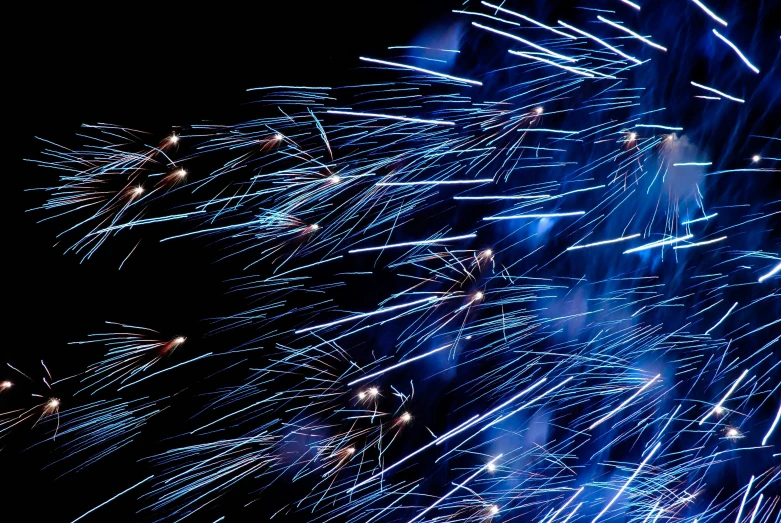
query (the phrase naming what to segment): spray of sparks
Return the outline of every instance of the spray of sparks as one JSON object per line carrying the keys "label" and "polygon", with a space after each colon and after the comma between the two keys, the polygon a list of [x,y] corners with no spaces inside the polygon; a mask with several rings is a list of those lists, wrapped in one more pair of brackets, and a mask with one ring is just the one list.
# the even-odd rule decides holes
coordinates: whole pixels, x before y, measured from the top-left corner
{"label": "spray of sparks", "polygon": [[[48,143],[39,165],[61,172],[60,184],[46,189],[46,217],[68,222],[61,236],[69,251],[87,261],[116,235],[155,235],[155,225],[167,223],[161,242],[206,241],[219,260],[236,261],[244,273],[230,280],[232,292],[246,295],[253,306],[214,320],[213,334],[251,332],[249,341],[227,352],[208,352],[208,343],[115,322],[77,347],[101,346],[102,358],[73,376],[54,381],[45,364],[36,378],[11,365],[0,392],[20,403],[0,416],[0,438],[21,429],[37,437],[29,450],[53,443],[58,453],[49,465],[63,474],[75,472],[132,443],[153,416],[164,415],[171,397],[133,396],[139,385],[200,371],[199,380],[227,368],[243,377],[192,399],[199,407],[162,450],[140,456],[155,473],[117,494],[137,493],[140,517],[177,521],[220,517],[220,500],[239,491],[248,507],[259,501],[280,515],[301,513],[306,521],[485,522],[489,521],[588,522],[615,520],[646,522],[777,521],[779,516],[779,322],[779,201],[764,191],[757,202],[716,190],[726,176],[778,178],[781,138],[749,135],[749,157],[709,157],[698,148],[673,112],[649,104],[637,82],[655,53],[675,56],[675,46],[632,29],[643,6],[624,0],[586,20],[534,20],[518,5],[475,2],[455,13],[466,18],[471,51],[402,46],[381,57],[360,57],[359,64],[372,68],[371,83],[330,87],[280,86],[251,89],[265,116],[233,125],[194,125],[162,138],[112,124],[87,125],[88,145],[76,150]],[[751,95],[698,78],[677,96],[738,111]],[[506,53],[505,67],[463,74],[438,64],[489,45]],[[763,75],[750,55],[725,37],[727,22],[698,0],[684,7],[720,26],[710,37],[743,62],[745,75]],[[751,479],[731,490],[719,485],[723,468],[739,460],[758,463]],[[279,485],[292,486],[284,503],[264,494]]]}

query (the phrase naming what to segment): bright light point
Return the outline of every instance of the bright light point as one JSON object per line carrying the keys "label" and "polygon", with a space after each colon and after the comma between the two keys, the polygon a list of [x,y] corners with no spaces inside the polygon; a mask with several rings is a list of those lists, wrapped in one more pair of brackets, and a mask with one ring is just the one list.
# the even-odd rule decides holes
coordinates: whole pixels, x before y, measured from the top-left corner
{"label": "bright light point", "polygon": [[411,414],[410,414],[407,412],[406,412],[402,414],[401,419],[404,422],[409,422],[412,418]]}
{"label": "bright light point", "polygon": [[12,382],[8,381],[2,381],[4,382],[0,383],[0,388],[5,389],[12,387]]}
{"label": "bright light point", "polygon": [[311,224],[311,229],[313,230],[317,230],[321,227],[317,224],[313,224],[312,226]]}
{"label": "bright light point", "polygon": [[489,463],[487,467],[487,470],[490,472],[494,472],[496,469],[496,465],[493,463]]}
{"label": "bright light point", "polygon": [[762,158],[758,155],[754,155],[752,158],[752,161],[755,162],[755,163],[760,161],[761,159]]}
{"label": "bright light point", "polygon": [[630,133],[629,133],[628,137],[630,141],[634,141],[636,138],[636,133],[632,132]]}
{"label": "bright light point", "polygon": [[176,174],[180,177],[184,177],[187,173],[185,169],[181,169],[176,172]]}
{"label": "bright light point", "polygon": [[475,301],[480,300],[484,297],[484,294],[482,292],[478,291],[479,292],[475,293],[474,298]]}
{"label": "bright light point", "polygon": [[143,187],[139,186],[134,189],[134,193],[138,195],[138,194],[142,194],[144,191]]}
{"label": "bright light point", "polygon": [[60,402],[58,399],[54,398],[53,398],[49,400],[48,405],[51,408],[56,408],[59,406]]}
{"label": "bright light point", "polygon": [[180,344],[184,342],[185,340],[185,338],[180,336],[180,337],[175,338],[173,341],[175,344]]}
{"label": "bright light point", "polygon": [[539,107],[535,109],[535,113],[539,115],[543,113],[543,108],[541,107]]}
{"label": "bright light point", "polygon": [[379,394],[379,390],[375,387],[373,387],[369,389],[369,393],[373,396],[377,396]]}
{"label": "bright light point", "polygon": [[487,257],[489,257],[493,254],[491,249],[488,249],[484,251],[484,255]]}
{"label": "bright light point", "polygon": [[341,179],[338,175],[334,175],[330,177],[329,176],[328,180],[333,183],[336,184],[340,182],[341,180]]}
{"label": "bright light point", "polygon": [[348,454],[352,454],[355,453],[356,449],[352,447],[351,447],[347,449],[346,450]]}
{"label": "bright light point", "polygon": [[734,428],[730,428],[727,432],[727,436],[730,437],[736,437],[740,434],[738,430]]}
{"label": "bright light point", "polygon": [[280,133],[277,133],[274,137],[275,140],[277,141],[281,141],[283,137]]}
{"label": "bright light point", "polygon": [[714,412],[717,414],[722,414],[724,410],[723,407],[719,406],[718,406],[714,408]]}
{"label": "bright light point", "polygon": [[492,505],[489,510],[490,514],[492,514],[493,515],[498,513],[499,511],[499,507],[496,505]]}
{"label": "bright light point", "polygon": [[358,395],[359,399],[363,400],[366,396],[367,395],[363,392],[360,392]]}
{"label": "bright light point", "polygon": [[174,144],[178,143],[179,139],[179,137],[174,134],[170,138],[169,136],[169,141]]}

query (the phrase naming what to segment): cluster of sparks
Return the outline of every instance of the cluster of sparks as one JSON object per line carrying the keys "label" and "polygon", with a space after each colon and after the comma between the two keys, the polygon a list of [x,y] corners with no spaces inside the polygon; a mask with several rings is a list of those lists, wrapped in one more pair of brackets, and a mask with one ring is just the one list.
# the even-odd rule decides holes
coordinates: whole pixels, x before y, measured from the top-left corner
{"label": "cluster of sparks", "polygon": [[[10,380],[0,382],[0,396],[33,387],[33,403],[1,413],[0,436],[40,425],[45,432],[30,448],[53,444],[61,455],[51,463],[73,473],[130,445],[154,415],[164,415],[170,397],[131,396],[141,382],[169,379],[208,361],[244,376],[196,398],[204,403],[162,450],[142,457],[155,473],[119,493],[138,492],[139,516],[176,521],[220,517],[220,500],[239,491],[246,506],[275,503],[274,489],[293,484],[277,514],[303,513],[308,522],[442,522],[529,521],[548,523],[609,521],[770,523],[781,511],[778,435],[781,362],[774,350],[781,336],[777,317],[781,256],[746,243],[759,232],[772,250],[781,201],[741,202],[707,190],[724,176],[778,174],[780,138],[755,136],[748,141],[763,153],[747,158],[704,158],[664,108],[649,108],[632,80],[648,62],[639,52],[675,53],[623,22],[643,7],[621,0],[613,13],[602,12],[588,30],[567,21],[544,23],[513,9],[483,1],[459,11],[476,42],[504,48],[514,65],[469,77],[438,71],[436,66],[460,51],[405,46],[402,57],[359,58],[372,72],[372,83],[334,87],[277,86],[252,90],[267,115],[235,125],[198,124],[161,139],[122,126],[88,125],[90,144],[77,151],[49,143],[38,165],[62,172],[60,185],[46,189],[48,218],[71,221],[61,238],[75,238],[67,249],[86,260],[116,235],[149,234],[162,222],[180,231],[157,238],[163,242],[207,240],[219,260],[234,261],[246,272],[230,280],[232,292],[246,295],[253,306],[215,319],[213,334],[251,332],[251,340],[229,350],[206,352],[183,337],[119,323],[79,344],[105,346],[105,356],[78,374],[56,381],[42,362],[43,379],[35,379],[9,364]],[[734,490],[720,487],[723,468],[747,458],[766,465]],[[706,84],[692,81],[690,97],[745,102]],[[712,34],[741,57],[748,74],[761,74],[739,48],[715,29]],[[723,26],[728,24],[698,0],[690,5]],[[433,65],[403,58],[419,50]]]}

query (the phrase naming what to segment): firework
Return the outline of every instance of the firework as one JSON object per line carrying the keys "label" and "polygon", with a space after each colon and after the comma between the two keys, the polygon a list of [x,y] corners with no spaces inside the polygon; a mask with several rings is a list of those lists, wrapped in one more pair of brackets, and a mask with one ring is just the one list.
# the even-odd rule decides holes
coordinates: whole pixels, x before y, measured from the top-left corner
{"label": "firework", "polygon": [[[308,521],[539,521],[545,523],[576,521],[771,521],[781,505],[776,447],[781,363],[774,351],[779,338],[779,197],[763,190],[728,191],[730,176],[776,176],[781,138],[750,134],[740,111],[753,106],[751,83],[732,85],[720,77],[701,79],[743,99],[687,78],[675,99],[727,99],[741,104],[718,104],[723,119],[734,123],[730,145],[717,152],[706,146],[708,118],[687,122],[649,87],[658,56],[681,65],[689,56],[663,30],[647,35],[646,7],[622,0],[608,10],[585,6],[567,15],[531,18],[522,6],[480,2],[458,11],[469,44],[457,49],[395,45],[379,58],[355,57],[370,80],[354,85],[264,87],[250,90],[264,116],[240,123],[194,125],[159,138],[119,126],[90,126],[92,143],[75,150],[48,144],[39,165],[62,173],[40,210],[65,223],[74,250],[87,259],[119,235],[137,238],[128,258],[147,236],[163,242],[204,242],[229,273],[230,292],[250,305],[210,320],[211,331],[193,349],[185,337],[119,323],[69,350],[105,346],[92,364],[63,381],[43,380],[48,392],[0,417],[0,432],[28,424],[42,436],[29,450],[58,441],[56,463],[73,462],[73,472],[120,450],[134,449],[151,475],[114,497],[137,491],[139,516],[153,520],[219,520],[232,508],[266,506],[265,515],[299,515]],[[166,429],[153,450],[133,446],[153,416],[168,414],[171,395],[148,396],[160,382],[187,375],[177,407],[184,421]],[[749,462],[734,485],[719,485],[728,465]],[[469,71],[461,60],[466,53],[493,53]],[[751,71],[763,75],[732,42],[713,29]],[[75,387],[62,408],[51,387]],[[695,10],[726,26],[707,6],[695,0]],[[16,394],[17,384],[5,381],[0,395]]]}

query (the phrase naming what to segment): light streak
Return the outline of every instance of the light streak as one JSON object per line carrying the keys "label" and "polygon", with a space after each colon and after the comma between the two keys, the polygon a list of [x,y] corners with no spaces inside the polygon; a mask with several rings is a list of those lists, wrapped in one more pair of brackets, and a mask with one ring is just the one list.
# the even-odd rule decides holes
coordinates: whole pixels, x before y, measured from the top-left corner
{"label": "light streak", "polygon": [[641,236],[639,233],[624,237],[587,244],[581,245],[575,245],[567,248],[566,250],[573,250],[586,248],[603,245],[616,243],[628,240],[634,238]]}
{"label": "light streak", "polygon": [[539,396],[527,402],[520,407],[509,413],[500,417],[481,428],[479,432],[482,432],[509,418],[529,406],[545,397],[550,393],[555,391],[562,387],[573,379],[572,375],[559,384],[549,389]]}
{"label": "light streak", "polygon": [[439,444],[473,426],[489,416],[505,407],[524,395],[546,382],[547,378],[542,378],[510,399],[481,416],[475,415],[424,446],[400,459],[391,465],[383,468],[380,472],[376,473],[349,489],[350,492],[378,478],[398,466],[427,449],[431,447]]}
{"label": "light streak", "polygon": [[371,247],[356,249],[347,252],[351,254],[389,249],[399,247],[419,246],[426,245],[435,245],[446,242],[471,238],[475,238],[477,235],[473,232],[472,234],[450,237],[439,238],[430,240],[406,242],[394,244],[389,244],[382,246]]}
{"label": "light streak", "polygon": [[706,336],[708,334],[722,323],[729,315],[735,308],[738,304],[736,301],[733,305],[727,312],[718,322],[705,332]]}
{"label": "light streak", "polygon": [[422,517],[428,512],[434,508],[447,498],[463,487],[483,471],[487,469],[489,465],[494,464],[504,454],[500,454],[490,461],[490,462],[479,469],[465,480],[443,496],[435,501],[435,502],[412,519],[407,523],[412,523]]}
{"label": "light streak", "polygon": [[565,508],[570,505],[571,502],[583,491],[585,487],[582,487],[576,491],[574,495],[569,498],[565,504],[564,504],[557,510],[551,515],[549,519],[547,517],[543,519],[540,523],[552,523]]}
{"label": "light streak", "polygon": [[472,25],[481,29],[515,40],[546,54],[569,62],[576,62],[576,59],[552,51],[512,34],[485,26],[476,22],[472,22]]}
{"label": "light streak", "polygon": [[781,269],[781,263],[777,265],[767,273],[761,276],[758,280],[759,283],[763,283],[762,282],[778,273]]}
{"label": "light streak", "polygon": [[565,66],[544,58],[512,50],[507,51],[514,55],[520,56],[525,58],[542,62],[562,69],[583,76],[594,78],[595,74],[576,68]]}
{"label": "light streak", "polygon": [[75,523],[96,510],[102,507],[126,493],[135,488],[139,486],[153,478],[154,476],[152,475],[123,491],[117,494],[111,498],[91,509],[87,512],[72,521],[71,523]]}
{"label": "light streak", "polygon": [[740,523],[744,506],[749,494],[754,480],[754,476],[752,475],[747,486],[744,494],[742,498],[741,502],[735,522],[736,523]]}
{"label": "light streak", "polygon": [[638,124],[634,126],[636,127],[649,128],[658,128],[666,130],[677,131],[681,131],[685,129],[682,127],[674,127],[661,125],[649,124]]}
{"label": "light streak", "polygon": [[260,87],[248,88],[247,91],[268,90],[290,89],[295,90],[330,90],[332,87],[320,86],[322,87],[302,86],[276,85],[278,86],[264,86]]}
{"label": "light streak", "polygon": [[707,14],[713,19],[723,25],[727,27],[728,23],[719,17],[702,3],[698,0],[691,0],[698,6]]}
{"label": "light streak", "polygon": [[327,114],[333,114],[374,118],[388,119],[415,123],[419,123],[437,125],[455,126],[454,122],[439,120],[431,120],[406,117],[375,113],[370,113],[350,111],[327,110]]}
{"label": "light streak", "polygon": [[502,7],[489,3],[485,1],[481,1],[481,4],[486,6],[492,9],[520,18],[533,24],[539,27],[543,28],[561,36],[563,36],[572,39],[576,39],[576,37],[563,32],[557,30],[549,26],[543,24],[533,19],[518,13]]}
{"label": "light streak", "polygon": [[552,213],[532,213],[520,215],[500,216],[491,216],[482,218],[485,221],[509,220],[518,219],[526,219],[551,218],[577,216],[585,214],[585,211],[574,211],[576,212]]}
{"label": "light streak", "polygon": [[597,37],[579,29],[569,25],[559,20],[557,22],[562,26],[585,36],[597,42],[606,48],[619,55],[637,64],[641,64],[641,61],[629,55],[610,45]]}
{"label": "light streak", "polygon": [[691,81],[691,85],[700,88],[713,92],[730,100],[741,103],[745,103],[745,100],[728,95],[727,94],[710,87]]}
{"label": "light streak", "polygon": [[759,69],[754,66],[737,47],[737,46],[730,41],[725,37],[719,33],[716,29],[712,29],[713,34],[715,35],[723,41],[730,47],[731,47],[740,58],[753,72],[757,74],[760,72]]}
{"label": "light streak", "polygon": [[576,506],[562,522],[563,523],[567,523],[583,504],[583,501]]}
{"label": "light streak", "polygon": [[756,504],[751,516],[749,523],[753,523],[756,516],[763,500],[763,498],[764,494],[760,493]]}
{"label": "light streak", "polygon": [[712,213],[714,214],[704,216],[696,219],[688,220],[681,222],[681,225],[685,225],[693,223],[701,222],[702,221],[706,221],[719,215],[717,214],[719,213]]}
{"label": "light streak", "polygon": [[394,67],[411,70],[434,76],[478,86],[483,86],[481,82],[458,77],[414,66],[394,62],[364,57],[359,57],[360,60],[367,62]]}
{"label": "light streak", "polygon": [[542,194],[540,195],[528,195],[506,196],[501,195],[487,196],[454,196],[453,199],[456,200],[526,200],[548,198],[552,196],[548,194]]}
{"label": "light streak", "polygon": [[688,244],[684,245],[679,245],[672,248],[676,249],[685,249],[699,246],[706,245],[719,242],[727,239],[727,236],[723,236],[714,239],[705,241]]}
{"label": "light streak", "polygon": [[711,411],[710,411],[700,420],[699,425],[700,425],[713,413],[717,413],[721,412],[722,406],[723,404],[737,387],[746,375],[749,372],[747,368],[733,384],[728,391]]}
{"label": "light streak", "polygon": [[654,455],[661,445],[659,441],[653,448],[646,458],[641,463],[612,499],[592,521],[591,523],[596,523],[603,514],[610,508],[626,489],[635,477],[639,474],[642,469]]}
{"label": "light streak", "polygon": [[[436,440],[436,445],[438,445],[450,438],[468,429],[512,403],[538,387],[547,381],[547,378],[542,378],[533,384],[503,403],[480,416],[476,416],[471,420],[449,431]],[[501,417],[498,420],[505,418]]]}
{"label": "light streak", "polygon": [[774,420],[772,424],[762,441],[762,446],[766,445],[767,441],[779,422],[779,419],[781,419],[781,405],[780,405]]}
{"label": "light streak", "polygon": [[624,251],[623,254],[633,253],[657,247],[669,245],[674,244],[678,242],[688,240],[694,236],[690,234],[685,236],[671,239],[667,240],[659,241],[643,245]]}
{"label": "light streak", "polygon": [[352,386],[356,384],[381,375],[387,372],[424,358],[448,348],[452,347],[452,344],[448,344],[426,353],[416,356],[384,369],[367,375],[348,383],[347,386]]}
{"label": "light streak", "polygon": [[425,303],[429,303],[440,300],[440,298],[426,298],[407,303],[389,307],[370,312],[347,317],[342,319],[327,323],[301,329],[295,331],[295,334],[307,332],[345,323],[372,316],[400,309],[407,308]]}
{"label": "light streak", "polygon": [[564,130],[547,128],[524,128],[522,129],[518,129],[518,132],[528,133],[531,132],[546,132],[562,134],[579,134],[579,131]]}
{"label": "light streak", "polygon": [[413,186],[420,185],[418,186],[433,185],[469,185],[478,184],[493,183],[494,179],[475,179],[473,180],[453,180],[431,181],[400,182],[380,182],[375,185],[380,186]]}
{"label": "light streak", "polygon": [[661,375],[657,374],[656,376],[643,386],[631,396],[621,403],[620,405],[591,425],[588,430],[592,430],[599,425],[605,421],[609,419],[619,411],[621,410],[635,398],[643,392],[647,388],[659,379]]}
{"label": "light streak", "polygon": [[146,380],[147,379],[181,366],[210,356],[213,354],[210,352],[203,355],[172,366],[165,369],[162,369],[146,376],[140,379],[127,384],[123,385],[117,389],[118,391],[126,388]]}
{"label": "light streak", "polygon": [[621,25],[604,18],[600,14],[596,17],[601,21],[613,27],[633,36],[634,37],[646,44],[657,49],[667,52],[666,48],[649,40],[635,32]]}

